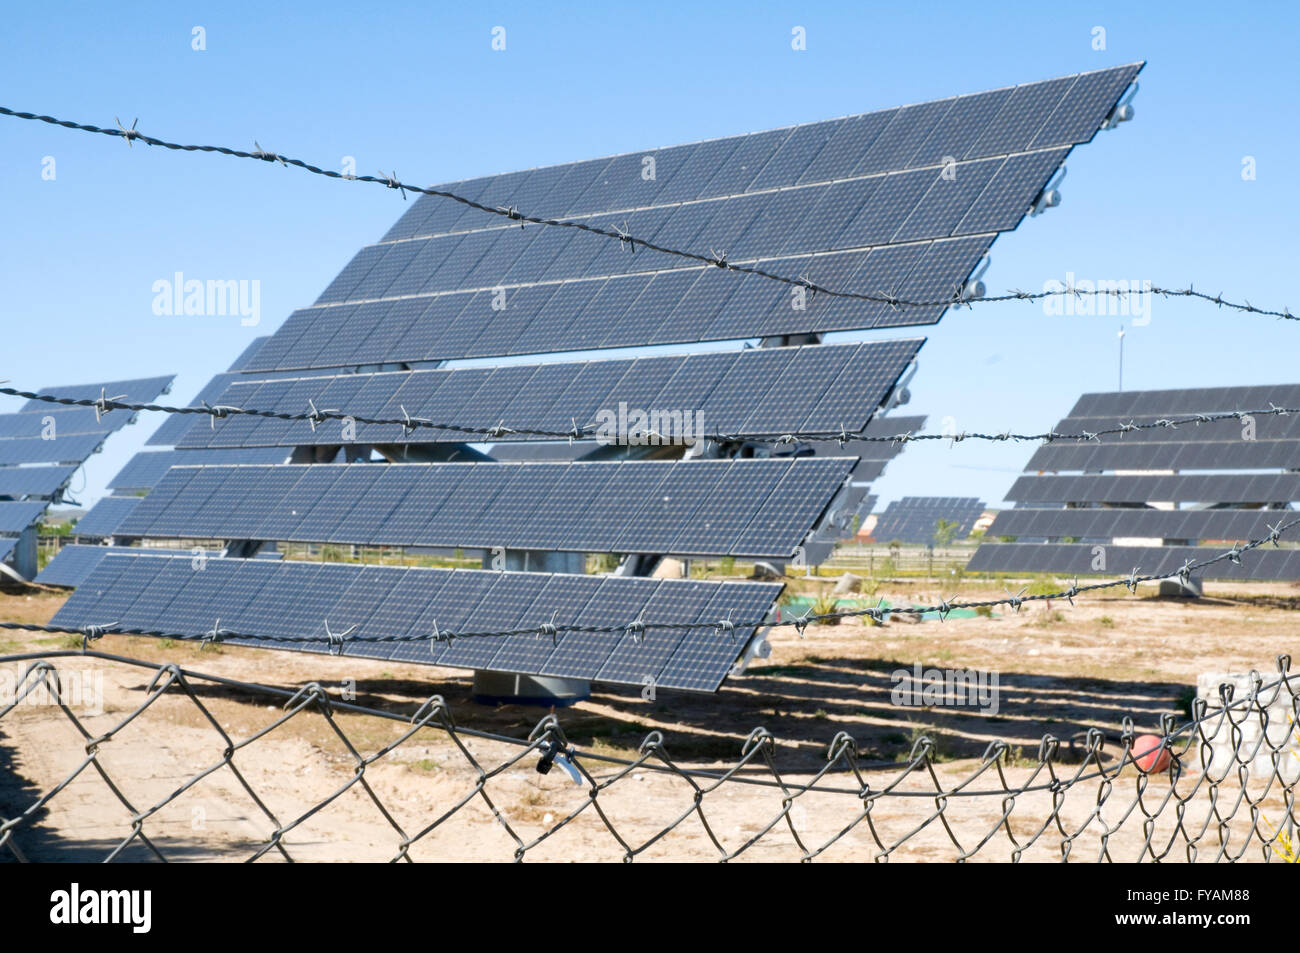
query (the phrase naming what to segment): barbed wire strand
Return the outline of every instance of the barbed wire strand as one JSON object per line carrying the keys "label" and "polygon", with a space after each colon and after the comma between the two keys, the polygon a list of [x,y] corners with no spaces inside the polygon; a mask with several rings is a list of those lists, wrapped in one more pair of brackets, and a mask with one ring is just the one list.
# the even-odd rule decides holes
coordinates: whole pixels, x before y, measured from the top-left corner
{"label": "barbed wire strand", "polygon": [[[1009,431],[998,433],[948,431],[931,433],[909,431],[892,434],[866,434],[866,430],[889,420],[881,417],[856,430],[752,433],[716,433],[692,435],[692,439],[720,443],[755,443],[792,444],[803,442],[855,442],[900,444],[947,440],[952,445],[969,441],[1002,442],[1099,442],[1101,438],[1151,430],[1170,429],[1262,417],[1279,417],[1300,414],[1300,408],[1282,407],[1272,404],[1267,408],[1161,417],[1142,421],[1132,418],[1095,431],[1022,433]],[[495,441],[515,435],[574,441],[599,437],[600,427],[575,425],[570,431],[553,431],[504,426],[504,422],[492,427],[476,427],[434,422],[407,415],[402,418],[377,418],[348,414],[339,410],[314,408],[298,413],[209,404],[182,407],[128,401],[121,399],[64,397],[0,386],[0,394],[65,406],[95,408],[98,417],[115,410],[206,416],[214,421],[241,415],[318,425],[330,421],[402,428],[407,435],[425,429],[460,433]],[[649,431],[621,435],[629,440],[673,437]]]}
{"label": "barbed wire strand", "polygon": [[579,220],[546,218],[527,214],[512,206],[489,206],[446,190],[414,185],[398,180],[395,175],[353,175],[326,169],[296,158],[264,150],[255,143],[255,152],[221,146],[181,144],[146,135],[138,130],[134,121],[129,129],[119,123],[113,129],[0,106],[0,114],[75,130],[121,138],[130,145],[136,141],[175,151],[206,152],[296,167],[313,174],[335,179],[377,184],[399,192],[404,197],[409,192],[443,198],[516,223],[576,229],[617,241],[626,249],[642,248],[725,270],[755,276],[825,296],[884,304],[895,310],[942,307],[1009,301],[1035,301],[1053,297],[1121,297],[1136,293],[1195,299],[1240,312],[1291,320],[1300,319],[1287,308],[1279,310],[1256,307],[1247,300],[1233,301],[1220,294],[1211,295],[1191,288],[1177,289],[1151,285],[1139,289],[1087,288],[1070,285],[1038,292],[1011,290],[1000,295],[975,297],[964,282],[948,298],[925,301],[910,300],[891,294],[859,292],[827,287],[805,277],[795,278],[774,273],[756,265],[747,265],[727,260],[725,256],[714,252],[703,254],[665,246],[633,235],[628,230],[607,228]]}

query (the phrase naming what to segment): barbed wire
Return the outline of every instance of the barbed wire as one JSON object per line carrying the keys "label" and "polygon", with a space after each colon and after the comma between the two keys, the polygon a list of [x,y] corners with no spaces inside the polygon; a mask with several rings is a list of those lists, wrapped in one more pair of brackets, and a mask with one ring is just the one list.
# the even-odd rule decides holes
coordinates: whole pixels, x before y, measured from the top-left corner
{"label": "barbed wire", "polygon": [[[880,417],[855,430],[746,433],[709,433],[692,437],[696,440],[727,444],[740,442],[782,444],[809,442],[857,442],[899,444],[945,440],[954,445],[968,441],[1003,442],[1087,442],[1144,431],[1203,425],[1247,418],[1287,416],[1300,413],[1300,408],[1282,407],[1272,404],[1267,408],[1172,416],[1140,421],[1133,419],[1094,431],[1023,433],[1008,431],[999,433],[946,431],[930,433],[908,431],[891,434],[869,434],[865,431],[889,419]],[[308,423],[314,428],[328,420],[370,425],[401,427],[407,435],[423,429],[454,432],[496,440],[518,435],[572,441],[592,439],[601,433],[600,426],[575,426],[568,431],[553,431],[506,426],[504,421],[493,427],[475,427],[435,422],[408,415],[401,418],[377,418],[350,414],[334,409],[318,409],[309,401],[310,410],[296,413],[233,406],[204,404],[186,407],[133,402],[117,398],[83,398],[63,397],[0,386],[0,394],[61,405],[94,408],[98,417],[114,410],[207,416],[214,421],[240,415]],[[651,430],[625,434],[628,440],[666,437]]]}
{"label": "barbed wire", "polygon": [[536,626],[501,630],[460,632],[440,629],[435,622],[428,633],[364,636],[332,633],[325,639],[236,632],[219,626],[219,621],[205,633],[182,633],[127,627],[108,622],[71,626],[0,620],[0,630],[26,630],[53,634],[82,635],[84,647],[108,634],[152,637],[204,643],[214,643],[235,640],[275,644],[328,646],[331,653],[341,653],[347,643],[451,643],[457,640],[488,638],[498,639],[531,635],[556,641],[562,635],[575,632],[634,635],[638,644],[644,644],[651,630],[683,632],[710,630],[734,639],[735,630],[794,627],[801,637],[810,624],[835,624],[844,619],[868,618],[874,626],[883,623],[891,615],[936,615],[943,622],[953,610],[1008,607],[1018,612],[1026,603],[1065,599],[1071,603],[1078,596],[1124,586],[1133,595],[1140,584],[1178,579],[1185,587],[1193,574],[1225,561],[1242,566],[1242,556],[1270,542],[1276,548],[1285,532],[1300,524],[1300,517],[1270,526],[1268,535],[1234,546],[1202,561],[1187,560],[1175,572],[1143,575],[1136,566],[1128,576],[1099,582],[1080,584],[1076,575],[1069,588],[1051,593],[1027,594],[1025,590],[996,599],[967,601],[952,598],[927,606],[885,607],[882,599],[873,607],[815,613],[811,609],[793,618],[678,622],[647,620],[640,616],[625,623],[604,625],[547,622]]}
{"label": "barbed wire", "polygon": [[[1095,859],[1153,860],[1198,859],[1203,849],[1215,860],[1240,861],[1254,845],[1263,860],[1297,861],[1295,788],[1300,776],[1300,687],[1291,684],[1289,655],[1275,659],[1279,677],[1268,683],[1254,670],[1240,698],[1232,681],[1219,686],[1217,706],[1197,696],[1183,725],[1166,712],[1152,741],[1140,739],[1130,716],[1120,721],[1120,757],[1109,767],[1103,759],[1106,734],[1095,726],[1071,739],[1068,749],[1051,733],[1042,736],[1035,758],[1019,759],[1008,741],[992,741],[974,767],[952,782],[940,777],[935,739],[920,735],[902,764],[870,763],[850,733],[841,730],[829,743],[822,766],[801,780],[776,765],[777,738],[760,726],[747,734],[736,761],[718,771],[685,766],[672,757],[662,732],[648,732],[632,759],[583,749],[571,743],[555,714],[542,718],[525,739],[490,733],[457,724],[444,697],[435,694],[406,715],[339,700],[314,681],[293,691],[121,656],[57,651],[0,658],[0,662],[30,661],[0,713],[0,721],[18,708],[50,700],[83,739],[85,749],[70,771],[50,782],[26,783],[38,792],[26,808],[0,820],[0,845],[22,862],[28,859],[17,838],[24,829],[35,832],[51,801],[92,768],[128,815],[129,831],[104,859],[119,860],[134,842],[161,861],[174,841],[160,812],[226,768],[271,832],[243,848],[252,862],[274,851],[287,862],[308,845],[289,843],[295,830],[354,788],[380,813],[380,829],[396,841],[389,860],[413,862],[415,849],[438,850],[431,835],[472,803],[481,803],[509,837],[515,862],[574,824],[583,814],[612,841],[619,858],[633,861],[695,818],[719,861],[740,857],[775,831],[788,831],[795,859],[812,861],[838,845],[885,862],[928,828],[946,837],[958,862],[976,857],[1004,831],[1011,861],[1018,862],[1036,845],[1054,846],[1062,862],[1095,848]],[[289,723],[317,716],[345,751],[352,773],[332,790],[283,822],[238,766],[235,759]],[[122,760],[113,774],[100,757],[131,723],[148,738],[148,712],[167,695],[186,700],[221,741],[221,755],[171,788],[150,769],[150,777],[121,780]],[[366,776],[424,730],[439,733],[469,775],[469,789],[460,799],[443,797],[405,822]],[[50,661],[75,655],[154,671],[141,700],[105,730],[91,730],[75,712],[71,678]],[[506,779],[531,758],[539,775],[559,765],[583,790],[574,809],[543,817],[540,832],[530,837],[507,803]],[[607,794],[621,782],[649,774],[684,782],[691,796],[664,824],[640,795],[633,815],[621,821]],[[775,813],[737,829],[739,844],[726,845],[711,794],[741,785],[781,795]],[[236,740],[202,698],[206,685],[231,691],[245,704],[279,701],[284,712]],[[395,739],[357,744],[339,719],[346,714],[402,725]],[[814,824],[806,807],[831,794],[856,801],[852,816]],[[1046,816],[1016,833],[1017,800],[1049,795]],[[469,749],[468,738],[498,743],[508,750],[495,767]],[[999,800],[990,817],[972,819],[966,807],[985,798]],[[906,807],[934,802],[900,837],[887,829],[917,819]],[[1135,785],[1126,805],[1116,796],[1126,771]],[[143,809],[126,793],[154,782]],[[178,721],[173,707],[161,728],[175,738]],[[1066,750],[1082,755],[1075,769],[1065,769]],[[208,826],[188,823],[190,840]],[[892,774],[876,784],[873,772],[884,769]],[[275,781],[273,774],[257,773],[264,784]]]}
{"label": "barbed wire", "polygon": [[1256,307],[1247,300],[1239,302],[1195,290],[1194,286],[1178,289],[1151,285],[1136,289],[1104,288],[1082,288],[1072,284],[1035,293],[1013,289],[998,295],[975,296],[963,281],[949,297],[935,300],[912,300],[888,293],[872,293],[830,288],[805,277],[784,276],[754,265],[741,264],[715,252],[703,254],[661,245],[631,234],[627,229],[607,228],[579,220],[546,218],[527,214],[512,206],[488,206],[450,191],[413,185],[396,179],[396,174],[354,175],[323,168],[308,162],[262,149],[256,142],[254,152],[222,146],[180,144],[146,135],[135,128],[138,120],[126,129],[119,120],[113,129],[0,106],[0,115],[125,139],[128,145],[137,141],[175,151],[218,153],[236,158],[253,159],[295,167],[323,177],[382,185],[405,196],[409,192],[443,198],[516,223],[576,229],[617,241],[626,249],[642,248],[725,270],[752,275],[828,297],[849,299],[887,305],[894,310],[941,307],[1010,301],[1036,301],[1053,297],[1122,297],[1132,294],[1151,294],[1165,298],[1178,297],[1199,300],[1239,312],[1300,321],[1286,306],[1280,310]]}

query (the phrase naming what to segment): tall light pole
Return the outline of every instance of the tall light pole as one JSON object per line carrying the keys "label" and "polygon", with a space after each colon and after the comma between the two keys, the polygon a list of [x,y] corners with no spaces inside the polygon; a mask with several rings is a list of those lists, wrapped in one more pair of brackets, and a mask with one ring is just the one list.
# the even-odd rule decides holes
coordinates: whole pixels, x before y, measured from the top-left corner
{"label": "tall light pole", "polygon": [[1122,392],[1123,380],[1123,344],[1125,333],[1122,324],[1118,332],[1119,344],[1119,360],[1118,383],[1118,390]]}

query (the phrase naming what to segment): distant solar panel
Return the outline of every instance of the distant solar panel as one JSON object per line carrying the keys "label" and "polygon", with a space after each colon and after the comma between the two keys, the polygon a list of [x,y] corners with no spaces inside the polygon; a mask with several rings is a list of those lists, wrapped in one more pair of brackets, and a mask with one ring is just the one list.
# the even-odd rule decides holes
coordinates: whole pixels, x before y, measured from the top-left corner
{"label": "distant solar panel", "polygon": [[952,538],[957,541],[967,538],[985,509],[985,504],[977,498],[935,497],[904,497],[890,503],[872,530],[872,537],[879,542],[901,541],[905,543],[934,545],[940,520],[956,523]]}
{"label": "distant solar panel", "polygon": [[82,537],[111,537],[121,523],[134,509],[141,500],[137,497],[110,497],[101,498],[84,517],[77,521],[73,531],[75,535]]}
{"label": "distant solar panel", "polygon": [[[505,547],[587,552],[710,554],[788,558],[818,521],[847,478],[855,460],[842,458],[784,458],[767,460],[558,463],[381,464],[174,468],[141,503],[114,525],[114,536],[252,539],[386,545],[482,548]],[[567,513],[558,501],[578,502],[578,508]]]}
{"label": "distant solar panel", "polygon": [[[767,615],[782,588],[779,584],[667,580],[224,559],[209,560],[197,571],[189,559],[109,551],[58,612],[53,624],[77,626],[115,621],[124,627],[198,636],[220,624],[232,631],[318,640],[298,646],[227,639],[231,643],[327,652],[326,629],[367,637],[424,636],[434,632],[494,631],[506,625],[530,630],[546,623],[615,627],[613,632],[560,632],[555,639],[464,639],[447,643],[345,641],[339,651],[345,655],[529,674],[543,673],[640,686],[647,675],[659,688],[715,691],[753,636],[753,628],[738,624],[730,634],[712,624],[728,619],[741,624]],[[647,630],[635,640],[623,629],[641,615]],[[707,627],[690,630],[662,629],[660,624],[701,621]]]}
{"label": "distant solar panel", "polygon": [[[760,261],[771,271],[838,287],[881,289],[912,299],[944,300],[956,292],[999,231],[1015,227],[1074,144],[1090,140],[1142,65],[1131,65],[998,91],[725,139],[466,181],[442,187],[488,204],[628,231],[662,246],[726,254],[731,261]],[[932,323],[946,308],[894,309],[887,305],[819,296],[792,308],[791,288],[643,248],[631,254],[608,238],[564,228],[524,228],[456,203],[424,196],[417,201],[380,243],[362,249],[310,308],[295,312],[246,366],[255,371],[478,357]]]}
{"label": "distant solar panel", "polygon": [[1171,509],[1093,508],[1045,509],[1023,508],[1003,511],[994,520],[988,532],[990,538],[1022,536],[1058,540],[1108,540],[1114,537],[1134,537],[1179,540],[1246,540],[1268,536],[1269,526],[1295,518],[1294,511],[1282,509]]}
{"label": "distant solar panel", "polygon": [[[708,432],[736,436],[861,429],[912,362],[925,339],[902,340],[603,361],[333,376],[264,382],[235,381],[211,403],[286,413],[307,413],[312,406],[358,417],[403,420],[404,416],[486,430],[503,423],[510,428],[566,432],[577,426],[591,430],[607,420],[627,421],[629,412],[657,415],[641,425],[671,439]],[[421,428],[406,433],[399,427],[332,420],[317,424],[232,417],[217,421],[197,420],[178,441],[180,448],[252,446],[462,442],[473,435]],[[690,412],[691,432],[683,433],[682,412]]]}
{"label": "distant solar panel", "polygon": [[19,541],[16,537],[0,537],[0,561],[5,560],[16,547]]}

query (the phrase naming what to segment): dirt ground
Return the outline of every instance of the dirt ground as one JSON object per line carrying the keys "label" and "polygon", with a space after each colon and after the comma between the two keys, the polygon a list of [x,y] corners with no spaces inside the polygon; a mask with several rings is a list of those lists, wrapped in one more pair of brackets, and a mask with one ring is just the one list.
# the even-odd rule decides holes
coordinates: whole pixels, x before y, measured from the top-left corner
{"label": "dirt ground", "polygon": [[[761,725],[776,738],[774,759],[783,779],[798,785],[824,765],[828,743],[840,731],[853,736],[872,792],[898,784],[871,804],[868,820],[856,794],[810,792],[794,800],[789,816],[807,849],[854,825],[821,856],[829,860],[871,860],[898,841],[895,860],[949,860],[981,844],[976,860],[1007,861],[1030,839],[1024,860],[1058,860],[1064,833],[1087,827],[1072,844],[1070,860],[1097,858],[1105,842],[1112,860],[1144,858],[1143,814],[1170,794],[1167,774],[1151,779],[1134,810],[1143,783],[1132,769],[1114,785],[1097,818],[1098,782],[1084,782],[1069,791],[1053,823],[1051,793],[950,797],[940,823],[927,771],[903,772],[913,743],[924,734],[935,742],[938,779],[948,787],[973,774],[989,744],[1001,738],[1013,748],[1005,776],[1014,787],[1039,769],[1036,754],[1045,733],[1062,741],[1055,773],[1066,778],[1081,768],[1070,743],[1092,727],[1105,733],[1107,759],[1118,757],[1121,719],[1129,715],[1139,731],[1158,731],[1163,712],[1185,721],[1198,673],[1258,670],[1269,680],[1278,654],[1299,653],[1300,588],[1288,585],[1220,584],[1198,601],[1158,598],[1153,587],[1032,606],[987,618],[809,627],[802,640],[791,627],[772,630],[772,653],[713,695],[661,691],[649,702],[635,690],[605,690],[557,715],[570,742],[585,751],[631,759],[649,731],[663,732],[665,752],[680,766],[713,771],[734,765],[751,730]],[[468,798],[463,807],[410,847],[411,858],[437,860],[512,860],[517,846],[506,825],[527,844],[587,802],[589,792],[559,767],[540,775],[535,752],[496,773],[520,748],[472,737],[463,751],[441,730],[423,729],[366,770],[364,779],[401,829],[413,836]],[[386,860],[396,856],[401,837],[354,778],[354,758],[326,720],[309,710],[237,750],[233,763],[282,826],[342,789],[343,793],[283,836],[289,853],[298,860]],[[101,651],[295,691],[314,680],[336,696],[353,678],[359,704],[409,716],[432,694],[444,696],[459,726],[523,738],[547,712],[527,705],[483,706],[472,701],[468,672],[421,666],[110,636],[95,644]],[[694,805],[692,787],[680,777],[646,766],[602,790],[596,801],[638,859],[717,859],[710,832],[731,852],[778,820],[740,860],[796,860],[803,854],[781,817],[783,793],[776,788],[727,781],[699,801],[709,829],[693,814],[660,840],[654,835]],[[219,763],[226,743],[191,699],[173,689],[98,747],[97,761],[138,811],[161,802],[200,771]],[[277,828],[224,766],[148,817],[142,829],[168,858],[244,860]],[[0,719],[0,815],[13,818],[85,761],[85,740],[56,706],[22,705]],[[100,859],[129,836],[130,815],[91,765],[43,807],[36,823],[17,830],[14,843],[32,859]],[[891,702],[892,671],[922,666],[999,673],[999,711],[982,714],[973,708],[899,707]],[[111,729],[144,700],[154,671],[90,657],[56,659],[61,672],[83,671],[88,685],[102,684],[102,713],[73,708],[91,737]],[[618,860],[625,850],[591,807],[526,853],[529,860]],[[236,742],[260,731],[283,713],[270,698],[235,687],[195,681],[198,699]],[[1189,757],[1174,796],[1189,799],[1183,829],[1200,836],[1197,860],[1213,859],[1221,847],[1203,776]],[[404,723],[339,712],[336,722],[362,757],[372,754],[407,730]],[[80,640],[23,632],[0,633],[0,667],[14,681],[24,666],[3,656],[65,650]],[[41,622],[54,615],[60,594],[0,595],[0,619]],[[954,594],[900,582],[878,592],[893,604],[935,602]],[[1231,855],[1243,850],[1251,821],[1244,806],[1224,831]],[[1176,836],[1172,806],[1162,811],[1151,842],[1158,853]],[[1285,813],[1276,782],[1264,795],[1264,817],[1281,821]],[[852,774],[839,769],[822,782],[851,792],[859,787]],[[1001,791],[998,774],[987,770],[966,790]],[[582,764],[601,782],[620,768],[586,758]],[[967,582],[962,599],[990,598],[1003,592]],[[492,773],[481,797],[471,756]],[[136,839],[121,856],[143,860],[149,855]],[[772,778],[755,761],[742,778]],[[1181,838],[1169,859],[1187,859]]]}

